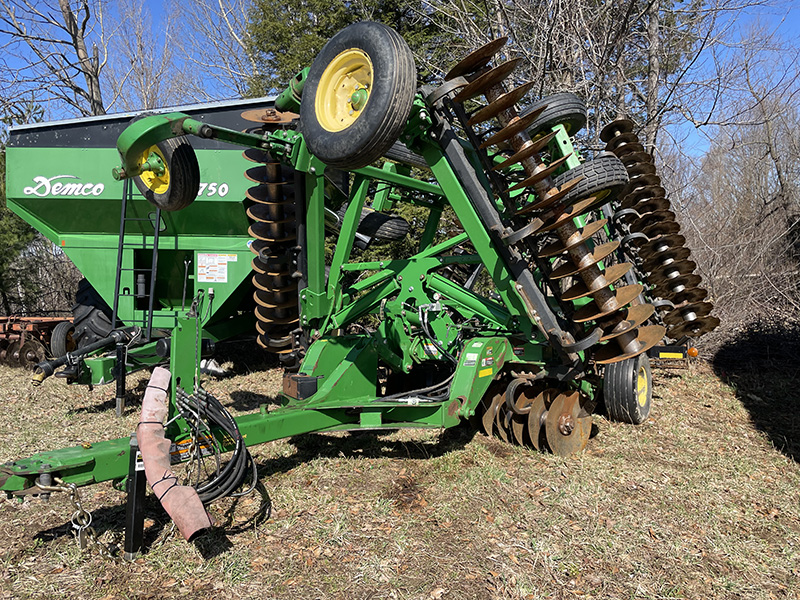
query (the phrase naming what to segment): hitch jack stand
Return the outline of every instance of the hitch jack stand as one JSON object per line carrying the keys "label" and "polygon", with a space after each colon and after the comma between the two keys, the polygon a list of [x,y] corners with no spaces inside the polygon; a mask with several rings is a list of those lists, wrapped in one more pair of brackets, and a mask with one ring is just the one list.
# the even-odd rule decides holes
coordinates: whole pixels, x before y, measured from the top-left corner
{"label": "hitch jack stand", "polygon": [[127,499],[126,504],[125,531],[123,554],[123,559],[127,561],[133,561],[141,554],[143,543],[144,517],[144,503],[146,488],[146,480],[144,468],[139,451],[137,438],[135,431],[130,437],[130,448],[129,473],[126,484]]}

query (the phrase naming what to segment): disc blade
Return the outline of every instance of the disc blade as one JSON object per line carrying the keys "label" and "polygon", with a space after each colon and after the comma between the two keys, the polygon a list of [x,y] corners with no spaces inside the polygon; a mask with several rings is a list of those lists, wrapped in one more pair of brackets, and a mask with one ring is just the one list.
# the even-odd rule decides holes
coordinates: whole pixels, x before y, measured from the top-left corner
{"label": "disc blade", "polygon": [[559,456],[569,456],[582,451],[587,445],[591,432],[592,419],[590,414],[583,409],[580,402],[580,394],[576,391],[559,394],[553,401],[548,411],[545,424],[547,441],[550,451]]}
{"label": "disc blade", "polygon": [[467,75],[487,65],[491,59],[508,41],[508,37],[500,37],[489,42],[469,54],[458,63],[445,75],[444,80],[447,81],[462,76]]}
{"label": "disc blade", "polygon": [[487,71],[471,82],[467,86],[457,93],[453,100],[456,102],[463,102],[479,95],[484,94],[491,88],[499,84],[522,63],[524,59],[521,57],[509,60]]}
{"label": "disc blade", "polygon": [[468,125],[472,126],[496,117],[503,111],[508,109],[515,105],[533,86],[535,82],[528,82],[502,95],[488,105],[475,112],[468,120]]}

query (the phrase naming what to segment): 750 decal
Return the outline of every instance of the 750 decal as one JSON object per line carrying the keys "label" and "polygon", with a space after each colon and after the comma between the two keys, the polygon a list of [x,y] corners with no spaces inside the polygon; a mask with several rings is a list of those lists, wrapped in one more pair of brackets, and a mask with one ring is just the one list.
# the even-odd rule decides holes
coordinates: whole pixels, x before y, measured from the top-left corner
{"label": "750 decal", "polygon": [[223,197],[227,195],[229,190],[228,184],[211,182],[212,183],[200,183],[198,194],[198,197],[204,196],[209,197],[216,195]]}

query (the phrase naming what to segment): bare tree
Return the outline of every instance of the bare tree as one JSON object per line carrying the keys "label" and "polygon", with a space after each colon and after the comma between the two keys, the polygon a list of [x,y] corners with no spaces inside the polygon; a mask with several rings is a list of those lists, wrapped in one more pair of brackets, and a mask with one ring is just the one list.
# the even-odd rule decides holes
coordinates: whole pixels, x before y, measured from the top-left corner
{"label": "bare tree", "polygon": [[252,46],[247,28],[248,14],[252,4],[251,0],[195,0],[178,4],[177,22],[171,28],[169,38],[185,67],[194,97],[205,100],[216,100],[224,98],[240,98],[248,95],[248,80],[258,76],[258,69],[250,50]]}
{"label": "bare tree", "polygon": [[191,80],[177,55],[175,47],[175,31],[176,15],[168,14],[159,19],[159,28],[153,28],[154,19],[150,11],[141,0],[118,0],[117,15],[120,25],[116,35],[109,42],[109,50],[113,58],[108,63],[105,74],[105,85],[109,96],[113,95],[112,104],[118,109],[131,111],[152,109],[177,104],[193,98]]}
{"label": "bare tree", "polygon": [[101,85],[101,74],[108,61],[108,41],[116,29],[116,25],[109,28],[104,10],[105,4],[98,0],[45,0],[0,0],[0,36],[4,67],[0,79],[4,92],[3,105],[16,103],[32,93],[38,102],[50,108],[52,104],[56,110],[66,109],[83,116],[105,114],[106,110]]}

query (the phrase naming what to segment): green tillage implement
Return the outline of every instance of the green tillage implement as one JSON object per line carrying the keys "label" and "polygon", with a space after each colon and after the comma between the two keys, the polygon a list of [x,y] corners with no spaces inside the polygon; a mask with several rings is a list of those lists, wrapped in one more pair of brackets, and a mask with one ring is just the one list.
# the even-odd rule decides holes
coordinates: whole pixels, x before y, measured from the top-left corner
{"label": "green tillage implement", "polygon": [[[218,126],[185,111],[153,116],[134,122],[118,138],[122,164],[105,163],[120,180],[163,169],[179,179],[186,167],[156,154],[171,138],[212,144],[220,140],[248,148],[254,188],[233,182],[246,165],[225,158],[211,177],[230,186],[225,199],[200,197],[188,208],[168,214],[164,250],[231,253],[242,267],[248,239],[241,199],[247,196],[253,242],[259,341],[285,357],[284,406],[235,419],[247,446],[308,432],[415,427],[446,428],[470,418],[504,439],[565,455],[583,450],[592,429],[591,415],[603,382],[620,418],[638,423],[648,415],[652,386],[646,351],[661,340],[665,328],[651,324],[652,307],[639,299],[645,286],[622,283],[630,266],[615,258],[616,242],[592,243],[593,233],[611,235],[603,219],[586,219],[628,182],[624,167],[611,155],[581,164],[562,123],[546,121],[547,111],[520,118],[502,80],[511,71],[504,65],[482,72],[502,44],[493,42],[458,64],[441,86],[418,89],[408,71],[411,54],[393,31],[372,22],[346,28],[323,49],[310,71],[301,73],[276,108],[301,112],[255,131]],[[11,494],[37,493],[37,484],[57,478],[79,486],[129,475],[128,438],[54,451],[4,465],[2,489]],[[191,429],[176,400],[179,387],[189,395],[198,388],[199,330],[212,324],[198,321],[209,309],[209,288],[194,280],[198,306],[185,316],[168,294],[171,319],[170,369],[172,373],[168,435],[178,445],[191,439]],[[16,210],[31,219],[97,280],[98,289],[108,295],[109,273],[102,275],[86,262],[117,247],[110,232],[87,233],[85,220],[75,219],[74,230],[54,226],[56,211],[30,208],[41,200],[18,194],[34,174],[17,155],[8,165]],[[384,212],[407,203],[425,212],[413,251],[407,255],[362,259],[358,247],[367,203]],[[326,225],[335,206],[344,205],[334,248],[326,254]],[[99,201],[118,204],[118,191],[79,199],[86,211]],[[443,239],[440,233],[447,213],[455,216],[462,232]],[[75,157],[64,172],[79,175],[88,185],[86,162]],[[468,114],[463,104],[482,94],[490,103]],[[219,450],[231,450],[233,439],[215,434]],[[391,68],[392,78],[373,77],[372,69]],[[343,96],[336,91],[347,85],[366,94]],[[223,314],[216,285],[213,314]],[[49,197],[40,201],[58,205],[64,199]],[[480,125],[490,119],[499,121],[499,128]],[[500,149],[491,155],[484,148],[500,143]],[[180,206],[187,198],[171,198]]]}

